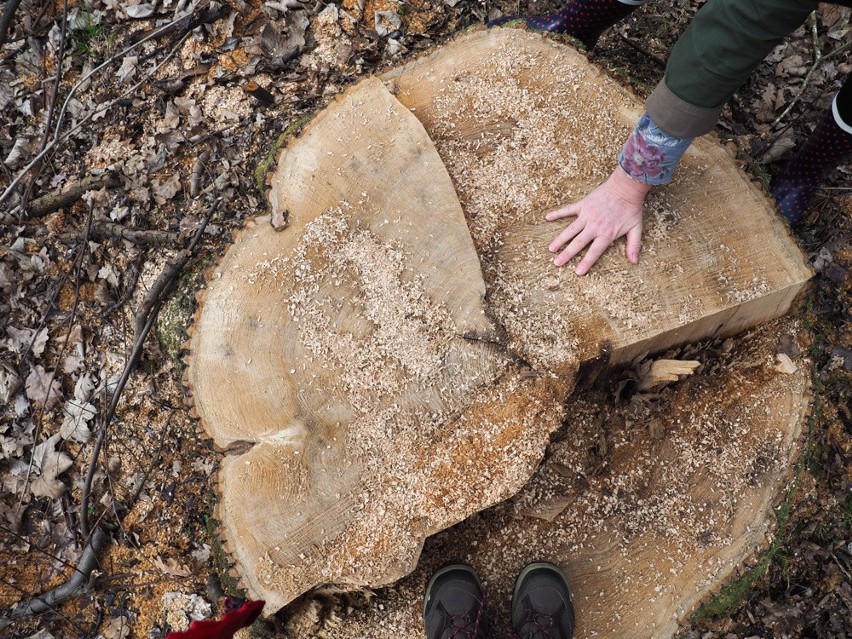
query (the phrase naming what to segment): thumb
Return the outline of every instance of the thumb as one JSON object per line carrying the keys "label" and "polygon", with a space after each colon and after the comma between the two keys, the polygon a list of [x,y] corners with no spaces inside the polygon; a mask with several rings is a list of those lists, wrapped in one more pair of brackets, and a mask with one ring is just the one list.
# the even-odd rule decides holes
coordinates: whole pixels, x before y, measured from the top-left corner
{"label": "thumb", "polygon": [[626,251],[627,259],[632,263],[636,264],[639,260],[639,256],[641,249],[642,225],[639,223],[628,231],[626,235]]}

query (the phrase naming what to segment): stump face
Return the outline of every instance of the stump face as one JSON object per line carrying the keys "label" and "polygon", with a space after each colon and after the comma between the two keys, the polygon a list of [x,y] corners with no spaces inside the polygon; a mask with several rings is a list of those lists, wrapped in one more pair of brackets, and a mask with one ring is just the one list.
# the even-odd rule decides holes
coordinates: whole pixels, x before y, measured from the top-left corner
{"label": "stump face", "polygon": [[[563,438],[549,447],[545,460],[519,495],[429,540],[416,572],[322,633],[327,639],[422,637],[422,598],[428,578],[448,559],[469,562],[477,570],[487,590],[492,627],[506,629],[514,579],[525,564],[546,559],[561,566],[570,580],[577,620],[576,639],[640,637],[650,639],[670,639],[703,598],[739,573],[744,561],[769,543],[777,504],[790,480],[809,401],[809,362],[796,358],[797,369],[788,374],[779,371],[775,357],[781,336],[785,341],[802,330],[797,322],[786,319],[763,326],[731,349],[708,353],[701,370],[672,389],[619,402],[607,393],[573,394],[566,409],[571,418]],[[297,616],[291,630],[294,637],[316,632]]]}
{"label": "stump face", "polygon": [[[424,538],[516,493],[530,477],[559,423],[579,365],[607,349],[616,362],[700,337],[729,334],[784,313],[811,274],[768,204],[715,143],[700,140],[687,156],[678,181],[656,195],[649,208],[644,261],[633,268],[613,249],[586,279],[552,266],[546,246],[559,227],[542,221],[545,210],[587,191],[611,170],[613,155],[638,114],[637,101],[571,49],[530,33],[502,30],[469,34],[425,59],[353,87],[326,109],[284,150],[273,180],[272,211],[289,214],[289,228],[276,233],[264,217],[249,225],[237,238],[208,287],[193,330],[188,378],[200,419],[218,447],[231,448],[220,473],[222,535],[250,596],[267,600],[268,614],[316,585],[378,586],[392,583],[414,569]],[[577,116],[596,108],[592,126]]]}
{"label": "stump face", "polygon": [[484,283],[460,206],[439,156],[419,122],[376,79],[360,84],[320,115],[280,160],[274,196],[279,207],[288,209],[290,228],[277,234],[264,217],[245,228],[215,274],[193,331],[189,379],[200,418],[218,446],[250,451],[225,457],[221,470],[219,515],[227,545],[250,592],[274,610],[319,583],[380,586],[390,583],[413,570],[425,537],[511,495],[522,487],[541,455],[548,435],[561,421],[561,399],[570,389],[571,377],[547,384],[509,356],[497,341],[499,332],[485,310]]}

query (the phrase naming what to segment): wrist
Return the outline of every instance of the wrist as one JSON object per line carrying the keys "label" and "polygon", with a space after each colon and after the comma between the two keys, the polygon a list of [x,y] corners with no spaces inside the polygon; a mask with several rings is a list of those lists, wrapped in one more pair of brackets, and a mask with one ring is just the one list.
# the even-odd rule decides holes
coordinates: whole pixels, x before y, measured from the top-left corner
{"label": "wrist", "polygon": [[615,169],[608,179],[613,192],[620,198],[634,204],[642,204],[646,195],[652,186],[630,176],[619,164]]}
{"label": "wrist", "polygon": [[619,165],[631,177],[647,184],[665,184],[671,181],[673,173],[694,138],[674,136],[659,128],[646,113],[640,119],[635,128],[628,138],[618,158]]}

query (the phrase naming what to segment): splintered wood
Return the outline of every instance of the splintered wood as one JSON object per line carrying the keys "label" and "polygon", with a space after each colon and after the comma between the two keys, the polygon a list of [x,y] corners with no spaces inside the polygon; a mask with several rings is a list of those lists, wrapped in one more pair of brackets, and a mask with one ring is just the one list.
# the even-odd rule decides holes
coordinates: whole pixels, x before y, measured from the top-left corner
{"label": "splintered wood", "polygon": [[[605,353],[616,363],[708,336],[725,336],[785,313],[811,273],[767,202],[712,140],[697,141],[674,184],[657,192],[647,206],[644,260],[632,267],[615,248],[585,279],[553,266],[546,245],[562,226],[543,221],[548,208],[576,199],[605,178],[640,108],[636,100],[570,48],[530,33],[507,29],[469,34],[421,60],[355,86],[330,105],[284,150],[272,182],[272,215],[288,217],[289,227],[277,233],[265,217],[248,225],[218,266],[202,300],[192,335],[188,379],[199,417],[216,445],[227,452],[219,475],[221,534],[249,596],[266,599],[268,615],[317,585],[378,586],[393,583],[414,569],[425,538],[519,492],[533,473],[564,413],[580,365]],[[714,437],[735,439],[748,454],[771,450],[781,466],[789,456],[802,405],[800,390],[767,406],[760,418],[726,426],[664,427],[678,438],[611,442],[598,451],[602,469],[626,451],[644,482],[617,484],[587,468],[586,437],[595,437],[594,404],[573,404],[565,454],[553,452],[570,486],[535,479],[495,521],[494,538],[468,554],[494,566],[501,551],[512,558],[494,574],[515,567],[534,533],[553,540],[554,556],[569,561],[612,561],[638,538],[651,545],[667,530],[640,524],[642,508],[655,508],[653,521],[677,521],[687,492],[716,500],[717,463],[693,455],[687,476],[667,476],[682,452]],[[704,526],[701,538],[711,547],[705,568],[724,555],[729,568],[747,556],[758,537],[742,542],[742,527],[724,527],[747,516],[763,522],[779,484],[755,478],[758,487],[727,481],[724,516]],[[721,572],[695,567],[681,586],[703,593],[718,583]],[[647,544],[633,562],[649,580],[662,569]],[[695,365],[657,365],[653,386],[694,370]],[[575,512],[602,525],[615,516],[633,524],[579,529]],[[694,601],[682,597],[666,614],[682,614]],[[400,636],[420,636],[416,621],[409,627],[393,626]],[[615,594],[602,597],[601,610],[624,602]],[[608,636],[596,620],[586,636]],[[401,619],[412,614],[399,599]],[[742,391],[762,393],[759,382]],[[684,395],[684,416],[694,404]]]}

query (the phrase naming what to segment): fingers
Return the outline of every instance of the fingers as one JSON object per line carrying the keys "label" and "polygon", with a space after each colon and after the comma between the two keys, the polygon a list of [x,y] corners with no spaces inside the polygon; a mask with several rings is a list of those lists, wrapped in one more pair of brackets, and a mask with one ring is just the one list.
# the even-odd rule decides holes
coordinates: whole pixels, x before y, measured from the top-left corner
{"label": "fingers", "polygon": [[585,221],[580,218],[577,218],[561,232],[556,237],[550,244],[549,247],[550,252],[556,252],[584,229],[585,225]]}
{"label": "fingers", "polygon": [[642,224],[639,224],[629,229],[626,235],[626,256],[629,261],[634,264],[638,263],[641,250]]}
{"label": "fingers", "polygon": [[594,240],[575,270],[576,274],[581,276],[586,274],[611,244],[611,241],[600,235]]}
{"label": "fingers", "polygon": [[574,203],[549,212],[545,216],[548,221],[552,221],[571,216],[575,216],[579,214],[581,201]]}
{"label": "fingers", "polygon": [[577,234],[564,250],[561,251],[554,260],[555,266],[563,266],[577,255],[591,242],[595,240],[594,233],[587,229],[584,230]]}

